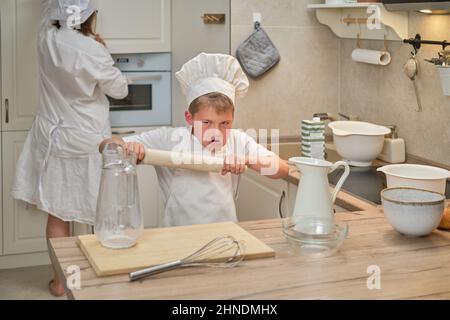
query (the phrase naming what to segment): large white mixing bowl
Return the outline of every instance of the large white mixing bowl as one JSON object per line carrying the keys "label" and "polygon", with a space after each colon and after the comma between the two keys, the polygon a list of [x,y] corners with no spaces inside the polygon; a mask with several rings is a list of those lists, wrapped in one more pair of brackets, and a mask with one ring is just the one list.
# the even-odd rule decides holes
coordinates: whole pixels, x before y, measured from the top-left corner
{"label": "large white mixing bowl", "polygon": [[339,155],[352,166],[363,167],[367,167],[371,165],[373,160],[375,160],[382,151],[384,144],[384,136],[392,132],[389,128],[365,122],[353,121],[333,121],[329,125],[333,132],[336,149]]}
{"label": "large white mixing bowl", "polygon": [[411,164],[394,164],[392,165],[388,165],[377,169],[377,171],[382,172],[386,174],[388,188],[403,187],[408,187],[422,189],[432,191],[443,194],[446,192],[446,183],[450,176],[450,171],[441,168],[423,165]]}

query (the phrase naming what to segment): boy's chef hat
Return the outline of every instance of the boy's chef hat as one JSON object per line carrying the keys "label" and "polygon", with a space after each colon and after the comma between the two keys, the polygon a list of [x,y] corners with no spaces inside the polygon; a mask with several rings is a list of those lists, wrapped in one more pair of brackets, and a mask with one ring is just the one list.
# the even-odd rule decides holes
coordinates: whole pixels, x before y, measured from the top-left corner
{"label": "boy's chef hat", "polygon": [[180,84],[183,91],[187,98],[188,106],[197,98],[210,93],[217,92],[226,95],[235,104],[236,97],[243,97],[248,90],[249,86],[249,82],[247,77],[243,71],[237,59],[229,55],[221,54],[210,54],[202,53],[185,64],[180,71],[175,74]]}
{"label": "boy's chef hat", "polygon": [[50,19],[62,22],[66,22],[70,17],[76,15],[78,12],[70,10],[69,9],[74,6],[79,8],[79,23],[81,24],[85,22],[96,10],[94,6],[90,0],[51,0],[51,12]]}

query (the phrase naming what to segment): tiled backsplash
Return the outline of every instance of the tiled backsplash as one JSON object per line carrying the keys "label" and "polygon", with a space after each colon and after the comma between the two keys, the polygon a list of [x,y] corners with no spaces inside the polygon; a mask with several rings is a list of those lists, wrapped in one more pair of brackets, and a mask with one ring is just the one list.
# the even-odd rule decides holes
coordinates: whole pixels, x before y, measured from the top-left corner
{"label": "tiled backsplash", "polygon": [[[420,73],[417,82],[422,99],[423,113],[415,112],[417,106],[413,85],[403,72],[402,68],[408,57],[411,47],[400,42],[388,42],[388,48],[392,56],[392,62],[387,68],[358,63],[351,60],[351,52],[356,46],[356,40],[339,39],[326,27],[316,21],[314,11],[305,8],[309,0],[232,0],[232,51],[252,32],[252,12],[262,12],[262,24],[280,50],[282,60],[278,66],[259,80],[251,81],[251,89],[246,98],[238,103],[238,109],[236,125],[243,128],[279,128],[282,135],[299,135],[299,124],[302,119],[309,118],[316,112],[354,114],[366,121],[388,125],[394,124],[398,126],[399,135],[406,140],[408,153],[450,166],[450,97],[443,95],[438,74],[434,66],[422,60],[434,56],[441,47],[435,46],[423,46],[419,53]],[[411,12],[409,22],[409,31],[411,38],[418,32],[425,39],[439,40],[450,39],[450,16],[428,16],[423,14]],[[383,41],[361,41],[361,47],[372,49],[383,49]]]}
{"label": "tiled backsplash", "polygon": [[249,128],[281,129],[281,135],[299,135],[300,120],[311,118],[314,113],[326,111],[337,114],[339,97],[339,62],[337,58],[339,49],[339,39],[333,35],[327,27],[320,24],[316,20],[314,12],[306,9],[307,0],[231,0],[232,20],[231,45],[233,55],[237,47],[253,30],[253,13],[258,12],[262,14],[262,25],[280,51],[281,61],[276,67],[260,79],[251,82],[250,90],[246,98],[238,102],[236,121],[236,127]]}

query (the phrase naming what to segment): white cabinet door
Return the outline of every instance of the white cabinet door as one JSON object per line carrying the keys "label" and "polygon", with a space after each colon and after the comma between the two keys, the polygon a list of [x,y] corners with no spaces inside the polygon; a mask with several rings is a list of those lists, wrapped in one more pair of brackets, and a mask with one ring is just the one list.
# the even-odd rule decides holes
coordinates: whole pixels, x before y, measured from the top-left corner
{"label": "white cabinet door", "polygon": [[94,3],[98,9],[97,31],[105,39],[108,48],[111,53],[137,53],[160,52],[171,52],[171,0],[95,0]]}
{"label": "white cabinet door", "polygon": [[296,198],[298,189],[298,186],[292,183],[289,183],[288,190],[288,200],[289,198],[288,205],[289,209],[288,216],[292,216],[295,205]]}
{"label": "white cabinet door", "polygon": [[[173,53],[172,70],[177,71],[181,69],[182,65],[197,55],[202,52],[230,54],[230,0],[172,0],[172,49]],[[186,108],[186,99],[179,86],[174,73],[173,75],[172,106],[173,126],[180,126],[185,125],[184,112]],[[204,24],[203,20],[201,16],[206,13],[225,14],[226,18],[225,24]]]}
{"label": "white cabinet door", "polygon": [[238,199],[236,203],[236,207],[239,221],[245,221],[280,218],[280,209],[283,216],[286,216],[288,207],[287,203],[288,189],[288,183],[284,180],[275,180],[264,177],[250,170],[242,176],[239,188]]}
{"label": "white cabinet door", "polygon": [[78,223],[76,222],[72,222],[71,225],[71,232],[72,236],[75,236],[88,235],[93,233],[93,226],[85,224]]}
{"label": "white cabinet door", "polygon": [[155,170],[152,166],[141,165],[137,167],[138,179],[139,192],[141,209],[144,219],[144,228],[153,228],[162,226],[162,221],[164,209],[164,202]]}
{"label": "white cabinet door", "polygon": [[2,102],[2,131],[11,131],[28,130],[31,126],[39,98],[38,58],[37,53],[37,36],[40,20],[41,4],[41,0],[2,0],[0,3],[1,35]]}
{"label": "white cabinet door", "polygon": [[[3,255],[3,224],[2,226],[3,220],[3,209],[1,205],[0,207],[0,256]],[[0,170],[0,199],[3,199],[2,184],[3,186],[2,174],[2,170]],[[1,132],[0,135],[0,159],[2,159],[2,151]],[[0,201],[2,204],[3,202],[3,200]]]}
{"label": "white cabinet door", "polygon": [[46,229],[47,215],[31,206],[16,200],[11,197],[10,192],[13,182],[16,164],[21,152],[23,144],[27,136],[27,132],[2,132],[3,160],[3,243],[5,255],[36,252],[47,251],[46,236]]}

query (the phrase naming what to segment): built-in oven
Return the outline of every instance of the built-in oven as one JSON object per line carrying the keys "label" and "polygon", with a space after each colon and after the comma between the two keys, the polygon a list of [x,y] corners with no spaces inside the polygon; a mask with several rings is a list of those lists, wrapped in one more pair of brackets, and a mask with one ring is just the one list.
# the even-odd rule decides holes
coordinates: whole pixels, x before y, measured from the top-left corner
{"label": "built-in oven", "polygon": [[134,54],[112,55],[116,66],[132,81],[129,87],[129,93],[127,97],[120,100],[109,97],[110,105],[110,114],[111,126],[114,128],[127,127],[142,127],[171,125],[171,53],[155,53],[153,54]]}

